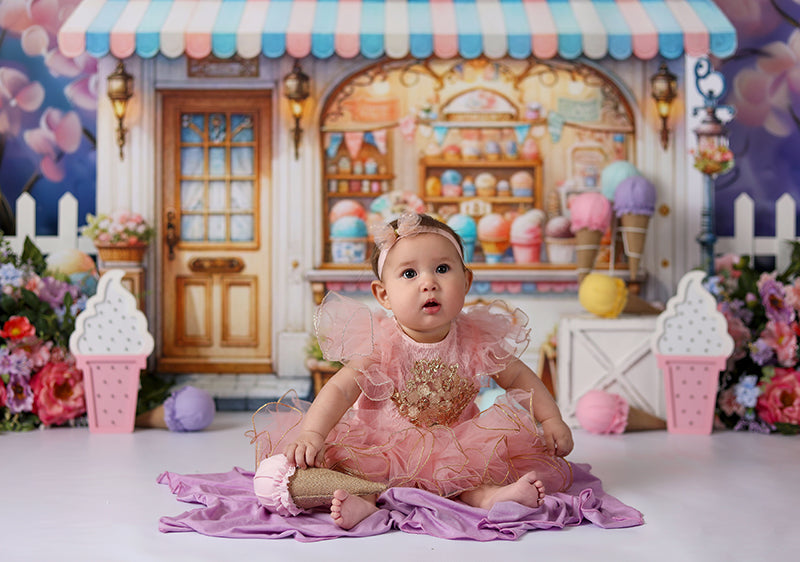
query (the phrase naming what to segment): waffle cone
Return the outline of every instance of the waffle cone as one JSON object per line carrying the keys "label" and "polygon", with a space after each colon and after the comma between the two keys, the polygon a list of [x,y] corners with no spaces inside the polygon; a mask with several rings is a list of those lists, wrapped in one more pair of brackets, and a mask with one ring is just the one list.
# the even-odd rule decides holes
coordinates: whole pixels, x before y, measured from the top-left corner
{"label": "waffle cone", "polygon": [[623,309],[623,313],[633,314],[656,315],[661,314],[664,310],[659,309],[640,297],[629,292],[628,291],[626,303]]}
{"label": "waffle cone", "polygon": [[629,407],[627,423],[625,429],[626,432],[636,431],[657,430],[664,430],[667,426],[666,421],[652,414],[632,406]]}
{"label": "waffle cone", "polygon": [[650,218],[648,215],[634,214],[624,214],[620,219],[620,231],[622,234],[623,246],[625,254],[628,258],[629,265],[630,277],[633,281],[637,279],[639,265],[646,239],[646,233]]}
{"label": "waffle cone", "polygon": [[160,405],[153,409],[138,415],[135,419],[135,427],[144,427],[168,429],[165,419],[165,410],[163,405]]}
{"label": "waffle cone", "polygon": [[362,496],[381,493],[386,489],[385,485],[369,481],[353,476],[325,468],[309,468],[296,470],[289,483],[289,491],[292,499],[298,507],[305,509],[326,505],[330,505],[334,491],[342,489],[354,495]]}
{"label": "waffle cone", "polygon": [[604,233],[598,230],[585,229],[579,229],[575,236],[576,246],[577,273],[579,283],[590,273],[594,266],[600,247],[600,242]]}

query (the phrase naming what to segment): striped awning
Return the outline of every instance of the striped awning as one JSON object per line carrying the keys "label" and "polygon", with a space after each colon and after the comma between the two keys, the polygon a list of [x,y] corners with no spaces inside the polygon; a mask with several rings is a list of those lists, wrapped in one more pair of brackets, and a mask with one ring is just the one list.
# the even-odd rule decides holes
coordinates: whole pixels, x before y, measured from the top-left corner
{"label": "striped awning", "polygon": [[95,57],[110,55],[120,58],[156,56],[202,58],[212,54],[225,59],[237,54],[248,59],[263,53],[267,57],[354,57],[425,58],[528,57],[573,59],[582,56],[597,60],[605,57],[650,59],[659,55],[671,60],[684,54],[696,56],[710,54],[725,58],[736,51],[736,30],[712,0],[83,0],[57,33],[61,53],[73,57],[85,52]]}

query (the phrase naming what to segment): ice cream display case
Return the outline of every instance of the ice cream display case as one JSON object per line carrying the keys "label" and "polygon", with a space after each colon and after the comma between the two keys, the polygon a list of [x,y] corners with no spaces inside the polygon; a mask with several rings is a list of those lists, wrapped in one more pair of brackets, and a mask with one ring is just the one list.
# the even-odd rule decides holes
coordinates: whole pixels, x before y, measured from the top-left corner
{"label": "ice cream display case", "polygon": [[[404,209],[428,213],[452,225],[465,241],[468,261],[479,277],[505,275],[513,282],[577,282],[577,237],[570,229],[570,211],[565,193],[601,192],[601,171],[613,162],[629,158],[635,143],[635,125],[624,95],[594,68],[574,63],[507,61],[425,61],[385,61],[371,65],[339,81],[321,106],[322,200],[322,259],[316,280],[349,279],[343,272],[364,269],[369,252],[371,225],[397,217]],[[595,267],[608,268],[611,225],[601,232]],[[621,249],[612,267],[625,272]]]}

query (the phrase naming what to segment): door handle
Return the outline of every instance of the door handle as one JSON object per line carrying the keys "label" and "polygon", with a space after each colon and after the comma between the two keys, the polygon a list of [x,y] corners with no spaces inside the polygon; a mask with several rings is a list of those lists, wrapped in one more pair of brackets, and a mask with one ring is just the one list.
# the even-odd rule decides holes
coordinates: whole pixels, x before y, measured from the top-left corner
{"label": "door handle", "polygon": [[169,210],[167,214],[167,220],[165,240],[168,248],[168,259],[172,261],[175,257],[174,248],[180,240],[177,231],[175,223],[176,216],[174,210]]}
{"label": "door handle", "polygon": [[241,259],[234,257],[213,257],[211,258],[195,258],[190,261],[189,268],[192,272],[199,273],[238,273],[244,269],[244,264]]}

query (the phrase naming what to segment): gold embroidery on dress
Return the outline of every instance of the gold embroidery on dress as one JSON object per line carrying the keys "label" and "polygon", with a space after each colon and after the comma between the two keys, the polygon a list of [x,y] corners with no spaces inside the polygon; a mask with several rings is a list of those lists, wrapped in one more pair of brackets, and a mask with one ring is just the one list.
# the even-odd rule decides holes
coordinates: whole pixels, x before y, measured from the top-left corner
{"label": "gold embroidery on dress", "polygon": [[437,424],[448,425],[457,420],[465,408],[474,400],[478,390],[472,381],[458,375],[459,364],[445,365],[440,358],[431,360],[419,360],[414,363],[411,376],[406,382],[405,389],[393,391],[392,399],[399,412],[417,426],[429,427]]}

